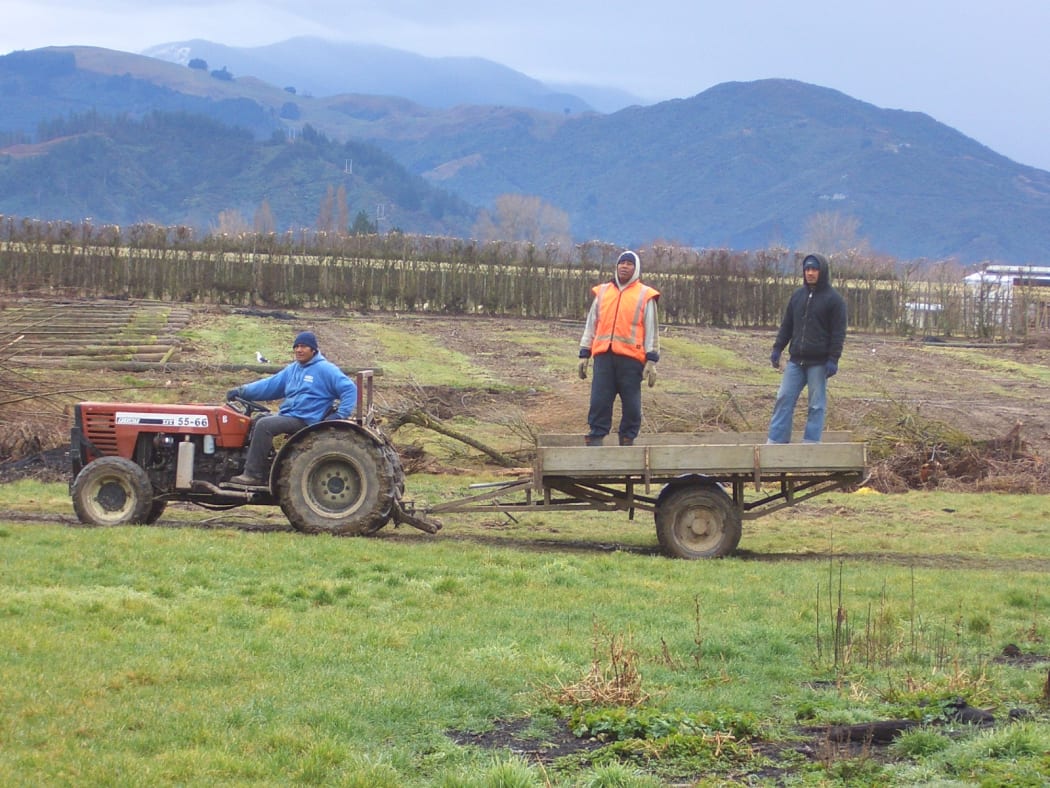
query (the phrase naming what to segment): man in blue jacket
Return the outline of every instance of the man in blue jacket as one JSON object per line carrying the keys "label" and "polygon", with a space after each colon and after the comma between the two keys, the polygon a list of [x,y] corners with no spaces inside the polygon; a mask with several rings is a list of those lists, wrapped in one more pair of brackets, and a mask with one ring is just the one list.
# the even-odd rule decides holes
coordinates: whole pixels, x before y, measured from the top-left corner
{"label": "man in blue jacket", "polygon": [[791,295],[769,359],[774,369],[779,369],[782,351],[787,347],[789,354],[775,402],[768,432],[768,443],[787,443],[791,441],[793,411],[804,386],[808,391],[808,410],[803,442],[815,443],[821,440],[825,418],[827,379],[835,375],[843,349],[847,325],[847,308],[844,300],[831,286],[829,261],[822,254],[809,254],[803,260],[804,284]]}
{"label": "man in blue jacket", "polygon": [[319,351],[315,334],[306,330],[296,336],[293,343],[294,361],[276,374],[231,390],[227,394],[227,401],[237,398],[259,401],[283,400],[277,414],[271,414],[255,419],[243,473],[230,479],[231,484],[249,487],[268,485],[268,458],[276,435],[296,432],[327,417],[345,419],[352,415],[357,403],[357,386],[340,368],[325,358]]}

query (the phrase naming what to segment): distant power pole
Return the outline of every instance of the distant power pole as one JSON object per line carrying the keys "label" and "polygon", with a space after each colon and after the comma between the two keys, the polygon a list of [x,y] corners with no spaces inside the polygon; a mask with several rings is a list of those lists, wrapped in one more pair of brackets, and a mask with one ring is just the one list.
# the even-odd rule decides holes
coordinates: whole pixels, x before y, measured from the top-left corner
{"label": "distant power pole", "polygon": [[382,234],[381,226],[381,222],[386,219],[385,210],[385,204],[379,203],[376,210],[376,228],[377,234]]}
{"label": "distant power pole", "polygon": [[344,173],[352,175],[352,159],[346,159],[344,166]]}

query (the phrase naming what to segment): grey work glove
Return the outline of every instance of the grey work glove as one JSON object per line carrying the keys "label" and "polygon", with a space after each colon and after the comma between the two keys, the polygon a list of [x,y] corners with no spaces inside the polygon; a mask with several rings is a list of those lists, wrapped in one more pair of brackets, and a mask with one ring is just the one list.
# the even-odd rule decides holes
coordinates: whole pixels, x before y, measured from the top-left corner
{"label": "grey work glove", "polygon": [[773,349],[771,353],[770,360],[771,364],[774,369],[780,369],[781,351],[777,349]]}
{"label": "grey work glove", "polygon": [[587,370],[588,366],[589,358],[580,358],[578,366],[578,375],[581,380],[587,380]]}
{"label": "grey work glove", "polygon": [[642,375],[647,381],[648,387],[652,388],[655,384],[657,376],[655,362],[651,361],[646,361],[643,370]]}

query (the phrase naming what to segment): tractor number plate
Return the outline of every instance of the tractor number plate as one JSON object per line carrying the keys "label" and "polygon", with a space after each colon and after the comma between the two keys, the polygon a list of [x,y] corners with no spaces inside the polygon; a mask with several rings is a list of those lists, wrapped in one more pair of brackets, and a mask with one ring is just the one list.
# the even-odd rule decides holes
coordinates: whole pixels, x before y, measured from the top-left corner
{"label": "tractor number plate", "polygon": [[209,417],[205,414],[140,413],[133,412],[116,412],[116,425],[125,425],[203,428],[209,428]]}

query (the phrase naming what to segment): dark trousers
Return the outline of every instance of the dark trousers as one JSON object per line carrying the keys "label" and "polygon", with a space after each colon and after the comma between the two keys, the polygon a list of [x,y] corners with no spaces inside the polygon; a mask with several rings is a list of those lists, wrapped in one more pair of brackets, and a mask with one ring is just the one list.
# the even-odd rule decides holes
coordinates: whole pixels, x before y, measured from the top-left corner
{"label": "dark trousers", "polygon": [[256,419],[253,425],[244,471],[244,475],[259,479],[267,479],[269,471],[268,457],[272,449],[273,439],[276,435],[294,433],[307,426],[307,422],[301,418],[276,414],[271,414]]}
{"label": "dark trousers", "polygon": [[608,352],[594,356],[592,360],[593,371],[588,422],[591,437],[605,437],[611,429],[614,399],[619,396],[622,410],[618,433],[621,439],[634,439],[640,430],[642,414],[641,399],[641,388],[643,363],[631,358]]}

